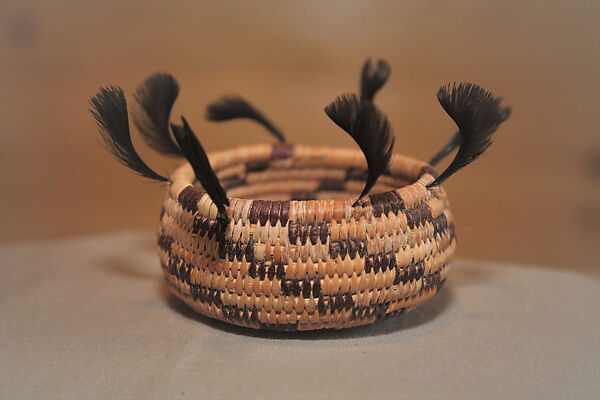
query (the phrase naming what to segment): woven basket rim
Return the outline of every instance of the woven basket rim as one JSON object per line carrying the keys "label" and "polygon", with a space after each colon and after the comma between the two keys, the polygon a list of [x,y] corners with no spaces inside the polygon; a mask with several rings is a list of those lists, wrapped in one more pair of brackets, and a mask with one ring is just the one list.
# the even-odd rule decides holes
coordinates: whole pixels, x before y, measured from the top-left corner
{"label": "woven basket rim", "polygon": [[[393,154],[390,169],[391,175],[413,181],[409,184],[383,193],[366,196],[356,208],[352,206],[355,200],[351,198],[337,199],[297,200],[290,200],[302,204],[318,202],[324,203],[333,202],[340,206],[339,202],[343,202],[343,208],[354,214],[371,214],[373,206],[373,197],[384,195],[393,192],[404,199],[407,206],[418,203],[431,196],[431,192],[442,190],[439,186],[427,189],[426,185],[434,181],[437,174],[429,164],[408,156]],[[226,168],[238,165],[249,160],[268,160],[274,149],[283,146],[293,149],[292,158],[300,159],[310,157],[315,159],[324,158],[328,161],[342,160],[346,162],[350,161],[353,167],[366,168],[366,162],[363,154],[360,150],[338,147],[302,145],[300,144],[268,144],[239,146],[209,153],[208,157],[216,173]],[[171,176],[168,190],[173,198],[177,198],[182,190],[190,186],[204,190],[196,180],[190,164],[186,162],[176,169]],[[230,201],[243,204],[260,200],[266,203],[273,203],[279,201],[249,198],[229,197]],[[216,206],[208,197],[211,219],[216,217],[217,211]],[[251,158],[239,156],[250,154]]]}

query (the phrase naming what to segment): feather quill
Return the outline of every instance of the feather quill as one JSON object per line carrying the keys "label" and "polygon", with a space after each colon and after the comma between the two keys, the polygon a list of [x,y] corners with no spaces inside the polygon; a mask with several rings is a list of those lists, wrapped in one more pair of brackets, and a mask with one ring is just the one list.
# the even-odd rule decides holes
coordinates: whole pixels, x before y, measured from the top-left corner
{"label": "feather quill", "polygon": [[368,101],[359,99],[355,94],[346,94],[339,97],[332,103],[325,108],[325,112],[336,124],[350,135],[363,151],[367,162],[368,170],[367,179],[363,190],[354,204],[355,207],[363,197],[367,195],[383,172],[389,168],[394,142],[392,131],[386,116],[378,110],[374,104]]}
{"label": "feather quill", "polygon": [[225,207],[229,205],[229,200],[224,189],[210,164],[209,160],[201,144],[187,122],[185,118],[182,117],[183,126],[170,124],[176,140],[193,169],[198,180],[203,186],[217,207],[220,213],[225,213]]}
{"label": "feather quill", "polygon": [[461,132],[457,131],[446,144],[433,156],[429,162],[430,166],[435,166],[444,158],[458,147],[461,142],[461,138],[460,133]]}
{"label": "feather quill", "polygon": [[391,71],[388,63],[382,59],[378,60],[376,69],[372,66],[371,59],[368,59],[363,66],[361,77],[360,86],[361,99],[373,102],[375,94],[381,89],[388,79]]}
{"label": "feather quill", "polygon": [[455,157],[448,167],[428,187],[438,185],[442,183],[457,171],[469,164],[480,156],[493,142],[493,136],[500,124],[510,116],[510,108],[500,107],[502,99],[494,97],[494,95],[475,84],[469,83],[454,84],[440,87],[437,96],[441,105],[458,126],[459,148]]}
{"label": "feather quill", "polygon": [[119,87],[110,86],[105,88],[100,88],[96,95],[90,99],[91,112],[96,121],[105,146],[113,155],[118,161],[138,174],[144,177],[154,180],[164,182],[168,181],[168,179],[160,175],[153,170],[144,162],[136,151],[133,145],[130,132],[127,105],[123,90]]}
{"label": "feather quill", "polygon": [[257,109],[251,104],[241,97],[225,97],[207,106],[206,116],[208,120],[215,122],[220,122],[243,118],[254,120],[262,125],[274,136],[281,142],[285,142],[285,137],[282,132]]}
{"label": "feather quill", "polygon": [[157,73],[152,75],[143,82],[134,94],[135,98],[139,106],[139,110],[133,114],[133,120],[137,128],[148,145],[155,150],[165,155],[169,156],[182,157],[183,155],[180,149],[172,137],[169,130],[169,121],[170,115],[173,105],[179,94],[179,86],[174,77],[166,73]]}

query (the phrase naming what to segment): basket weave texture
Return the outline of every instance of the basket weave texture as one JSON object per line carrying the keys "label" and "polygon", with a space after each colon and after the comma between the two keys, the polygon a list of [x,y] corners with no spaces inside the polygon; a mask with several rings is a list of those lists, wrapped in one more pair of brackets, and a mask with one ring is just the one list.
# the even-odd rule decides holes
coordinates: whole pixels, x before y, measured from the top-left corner
{"label": "basket weave texture", "polygon": [[234,324],[258,329],[299,330],[352,327],[370,323],[384,317],[410,311],[434,295],[445,280],[456,244],[453,219],[445,193],[441,187],[426,188],[434,179],[435,172],[428,164],[403,156],[394,156],[389,171],[381,177],[372,191],[357,207],[351,206],[362,189],[366,175],[366,163],[362,152],[346,149],[283,144],[266,144],[239,148],[210,154],[211,163],[231,199],[226,217],[218,216],[217,207],[195,180],[191,167],[186,163],[172,174],[161,216],[161,228],[158,241],[160,259],[165,277],[173,293],[199,313]]}

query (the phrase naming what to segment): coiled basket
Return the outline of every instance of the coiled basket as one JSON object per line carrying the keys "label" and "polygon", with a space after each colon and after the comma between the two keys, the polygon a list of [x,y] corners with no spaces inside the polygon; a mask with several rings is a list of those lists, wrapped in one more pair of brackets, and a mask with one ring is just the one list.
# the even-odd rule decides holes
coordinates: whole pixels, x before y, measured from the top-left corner
{"label": "coiled basket", "polygon": [[354,207],[353,203],[363,187],[366,176],[365,158],[361,152],[346,149],[283,144],[267,144],[238,148],[210,154],[211,164],[231,199],[225,215],[218,215],[216,206],[195,180],[193,170],[187,163],[173,173],[163,207],[158,243],[161,265],[171,291],[197,312],[229,323],[258,329],[301,330],[354,327],[413,309],[434,295],[445,280],[456,244],[453,219],[445,193],[441,187],[426,188],[434,179],[435,172],[428,164],[403,156],[394,156],[389,171],[379,179],[371,194]]}

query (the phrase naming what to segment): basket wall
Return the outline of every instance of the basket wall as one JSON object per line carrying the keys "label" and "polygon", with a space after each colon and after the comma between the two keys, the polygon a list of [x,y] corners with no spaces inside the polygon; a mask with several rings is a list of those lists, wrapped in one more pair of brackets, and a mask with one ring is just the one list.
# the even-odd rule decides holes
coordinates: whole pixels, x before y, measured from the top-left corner
{"label": "basket wall", "polygon": [[362,152],[335,148],[270,144],[239,148],[212,154],[210,160],[230,198],[226,221],[217,218],[217,208],[200,186],[195,186],[192,168],[186,164],[175,171],[164,202],[158,243],[161,264],[167,281],[173,293],[198,312],[233,324],[262,329],[297,330],[351,327],[370,323],[381,318],[411,310],[433,296],[444,282],[456,244],[453,219],[445,193],[441,188],[426,189],[426,185],[433,181],[435,172],[425,163],[401,156],[394,156],[389,172],[380,178],[372,193],[355,208],[352,203],[362,188],[366,174],[366,165]]}

